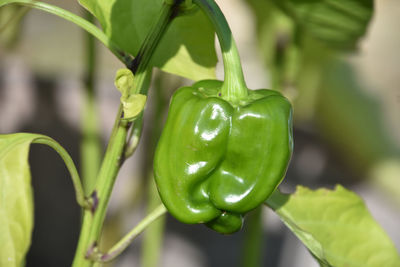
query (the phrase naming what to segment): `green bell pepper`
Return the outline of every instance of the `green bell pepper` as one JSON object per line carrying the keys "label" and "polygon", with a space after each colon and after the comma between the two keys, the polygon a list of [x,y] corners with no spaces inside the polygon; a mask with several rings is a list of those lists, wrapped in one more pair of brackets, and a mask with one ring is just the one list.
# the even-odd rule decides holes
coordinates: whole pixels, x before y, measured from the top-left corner
{"label": "green bell pepper", "polygon": [[249,91],[248,99],[242,99],[240,105],[233,105],[220,97],[222,82],[213,80],[207,80],[196,83],[191,87],[183,87],[176,91],[172,98],[168,118],[157,148],[154,165],[155,177],[162,200],[171,214],[181,221],[187,223],[197,223],[208,222],[212,228],[218,229],[220,224],[214,221],[224,220],[224,217],[236,217],[233,225],[229,225],[217,231],[228,233],[240,229],[242,222],[241,218],[243,214],[257,207],[275,190],[285,174],[292,150],[292,111],[290,103],[278,92],[270,90],[261,90]]}
{"label": "green bell pepper", "polygon": [[207,80],[196,82],[193,86],[180,88],[173,94],[166,123],[156,149],[154,161],[154,175],[161,198],[168,211],[180,221],[191,224],[202,223],[221,233],[231,233],[239,230],[242,225],[243,215],[263,203],[277,187],[285,175],[293,148],[292,127],[292,110],[290,102],[278,92],[270,90],[248,90],[245,83],[236,47],[224,17],[214,2],[210,0],[193,0],[213,21],[221,44],[225,70],[225,81]]}

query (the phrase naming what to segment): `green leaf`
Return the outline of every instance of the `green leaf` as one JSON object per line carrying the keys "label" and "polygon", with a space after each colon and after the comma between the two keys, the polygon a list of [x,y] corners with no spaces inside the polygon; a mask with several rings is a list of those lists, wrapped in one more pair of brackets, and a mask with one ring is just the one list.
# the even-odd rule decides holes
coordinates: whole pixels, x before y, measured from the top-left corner
{"label": "green leaf", "polygon": [[350,267],[354,266],[373,267],[383,266],[388,267],[400,266],[400,260],[399,255],[391,240],[370,214],[362,199],[354,193],[338,185],[335,190],[319,189],[315,191],[299,186],[294,194],[286,195],[276,191],[265,203],[275,211],[290,230],[300,239],[322,266]]}
{"label": "green leaf", "polygon": [[120,100],[122,104],[123,108],[124,119],[133,120],[144,110],[147,99],[147,95],[139,94],[135,93],[131,94],[134,87],[134,75],[129,69],[123,68],[117,71],[114,83],[117,89],[121,92],[121,96]]}
{"label": "green leaf", "polygon": [[122,98],[122,99],[126,99],[128,98],[130,93],[134,86],[134,76],[132,72],[128,69],[124,68],[117,70],[116,76],[114,82],[114,84],[119,91],[121,92]]}
{"label": "green leaf", "polygon": [[31,143],[38,135],[28,134],[13,134],[9,135],[0,135],[0,232],[0,242],[1,246],[0,253],[0,266],[21,266],[31,243],[31,237],[33,226],[33,202],[31,181],[28,158],[29,147]]}
{"label": "green leaf", "polygon": [[[314,118],[316,127],[323,137],[329,144],[353,170],[363,173],[368,172],[372,167],[377,165],[382,161],[393,158],[400,158],[400,147],[391,138],[385,125],[385,112],[381,103],[378,99],[371,96],[366,89],[369,85],[359,78],[356,69],[347,62],[343,60],[336,60],[319,69],[323,70],[321,77],[324,84],[320,86],[318,97],[316,100],[316,106]],[[396,178],[400,177],[399,173]]]}
{"label": "green leaf", "polygon": [[121,96],[121,102],[123,106],[124,115],[124,119],[128,119],[129,120],[134,119],[142,112],[145,107],[146,102],[147,100],[147,96],[142,94],[133,94],[128,97],[129,98],[123,99]]}
{"label": "green leaf", "polygon": [[84,196],[83,190],[77,170],[69,154],[55,141],[49,137],[40,134],[22,133],[0,135],[0,245],[0,266],[4,266],[11,267],[15,266],[19,267],[23,265],[25,256],[30,246],[33,226],[33,202],[30,170],[28,160],[29,148],[32,143],[44,144],[53,148],[61,157],[69,170],[76,193],[77,202],[84,208],[91,208],[90,203],[87,202]]}
{"label": "green leaf", "polygon": [[359,38],[365,34],[369,22],[372,16],[373,10],[373,0],[273,0],[277,5],[290,16],[291,16],[300,27],[309,33],[315,38],[324,42],[329,45],[344,48],[350,48],[354,47]]}
{"label": "green leaf", "polygon": [[[206,79],[211,79],[215,77],[215,67],[217,60],[214,45],[214,31],[212,25],[205,16],[198,9],[197,11],[175,18],[164,36],[151,60],[151,64],[160,68],[165,71],[185,77],[193,80]],[[136,55],[141,45],[149,31],[151,26],[156,22],[163,0],[80,0],[79,2],[91,12],[93,13],[100,22],[107,36],[120,47],[131,54]]]}

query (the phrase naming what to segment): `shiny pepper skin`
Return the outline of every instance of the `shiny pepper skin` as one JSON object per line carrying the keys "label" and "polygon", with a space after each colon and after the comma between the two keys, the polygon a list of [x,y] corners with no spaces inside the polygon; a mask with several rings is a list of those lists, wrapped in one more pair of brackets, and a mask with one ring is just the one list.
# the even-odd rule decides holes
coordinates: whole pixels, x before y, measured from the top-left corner
{"label": "shiny pepper skin", "polygon": [[293,148],[292,127],[292,109],[289,101],[278,92],[270,90],[249,90],[247,98],[234,105],[223,99],[220,92],[222,82],[214,80],[206,80],[196,83],[190,87],[184,87],[177,90],[172,97],[167,120],[156,150],[154,165],[155,178],[162,201],[170,213],[180,221],[191,224],[202,223],[219,232],[226,234],[238,231],[242,225],[243,215],[263,203],[277,187],[285,175]]}

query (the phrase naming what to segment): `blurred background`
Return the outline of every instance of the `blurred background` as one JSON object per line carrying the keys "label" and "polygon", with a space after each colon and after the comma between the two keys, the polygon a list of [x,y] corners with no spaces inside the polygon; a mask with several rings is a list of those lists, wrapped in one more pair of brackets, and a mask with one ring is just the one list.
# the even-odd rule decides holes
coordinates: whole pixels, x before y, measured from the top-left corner
{"label": "blurred background", "polygon": [[[361,195],[373,215],[400,250],[400,52],[400,2],[396,0],[375,0],[375,10],[365,36],[359,40],[356,49],[334,50],[311,38],[302,38],[300,43],[293,34],[294,25],[273,5],[257,0],[217,0],[227,18],[237,42],[248,87],[253,89],[266,88],[280,89],[294,103],[295,127],[295,150],[286,178],[279,188],[284,192],[294,192],[298,183],[312,188],[324,187],[333,188],[335,184],[341,184]],[[82,143],[97,148],[100,156],[105,148],[118,107],[120,94],[113,85],[116,70],[124,66],[105,48],[96,42],[96,58],[93,91],[87,90],[87,35],[74,24],[40,11],[9,6],[0,9],[0,133],[32,132],[45,134],[60,142],[72,156],[77,165],[81,167]],[[62,161],[52,150],[46,147],[34,145],[30,154],[35,203],[35,225],[32,244],[27,260],[27,266],[70,266],[79,234],[80,211],[75,202],[72,184]],[[104,232],[103,248],[109,247],[147,214],[148,200],[152,195],[145,187],[151,180],[152,152],[167,111],[168,99],[176,88],[192,82],[156,70],[145,115],[143,138],[135,155],[124,164],[114,189]],[[191,267],[212,266],[241,266],[244,233],[250,228],[246,222],[243,231],[230,236],[220,235],[201,225],[184,225],[167,215],[159,266]],[[318,266],[306,249],[269,209],[262,209],[264,238],[262,266]],[[111,266],[142,266],[141,236]],[[93,135],[87,144],[82,115],[89,94],[94,95],[97,121],[94,121]],[[86,12],[74,1],[56,0],[48,2],[84,16]],[[220,63],[217,67],[217,77],[223,78],[223,69]],[[98,164],[100,157],[94,156],[92,164]],[[152,97],[156,91],[158,97]]]}

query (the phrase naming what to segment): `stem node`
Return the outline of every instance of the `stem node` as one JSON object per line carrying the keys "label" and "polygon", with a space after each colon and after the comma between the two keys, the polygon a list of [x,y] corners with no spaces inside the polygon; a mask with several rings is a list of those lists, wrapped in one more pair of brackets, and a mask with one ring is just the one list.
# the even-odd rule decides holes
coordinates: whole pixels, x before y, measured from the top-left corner
{"label": "stem node", "polygon": [[97,261],[97,258],[101,257],[97,243],[97,241],[94,241],[87,251],[85,255],[85,258],[93,261]]}
{"label": "stem node", "polygon": [[89,204],[90,202],[90,209],[92,213],[93,214],[94,214],[98,206],[99,200],[97,193],[97,192],[98,191],[94,190],[89,199],[88,200]]}

